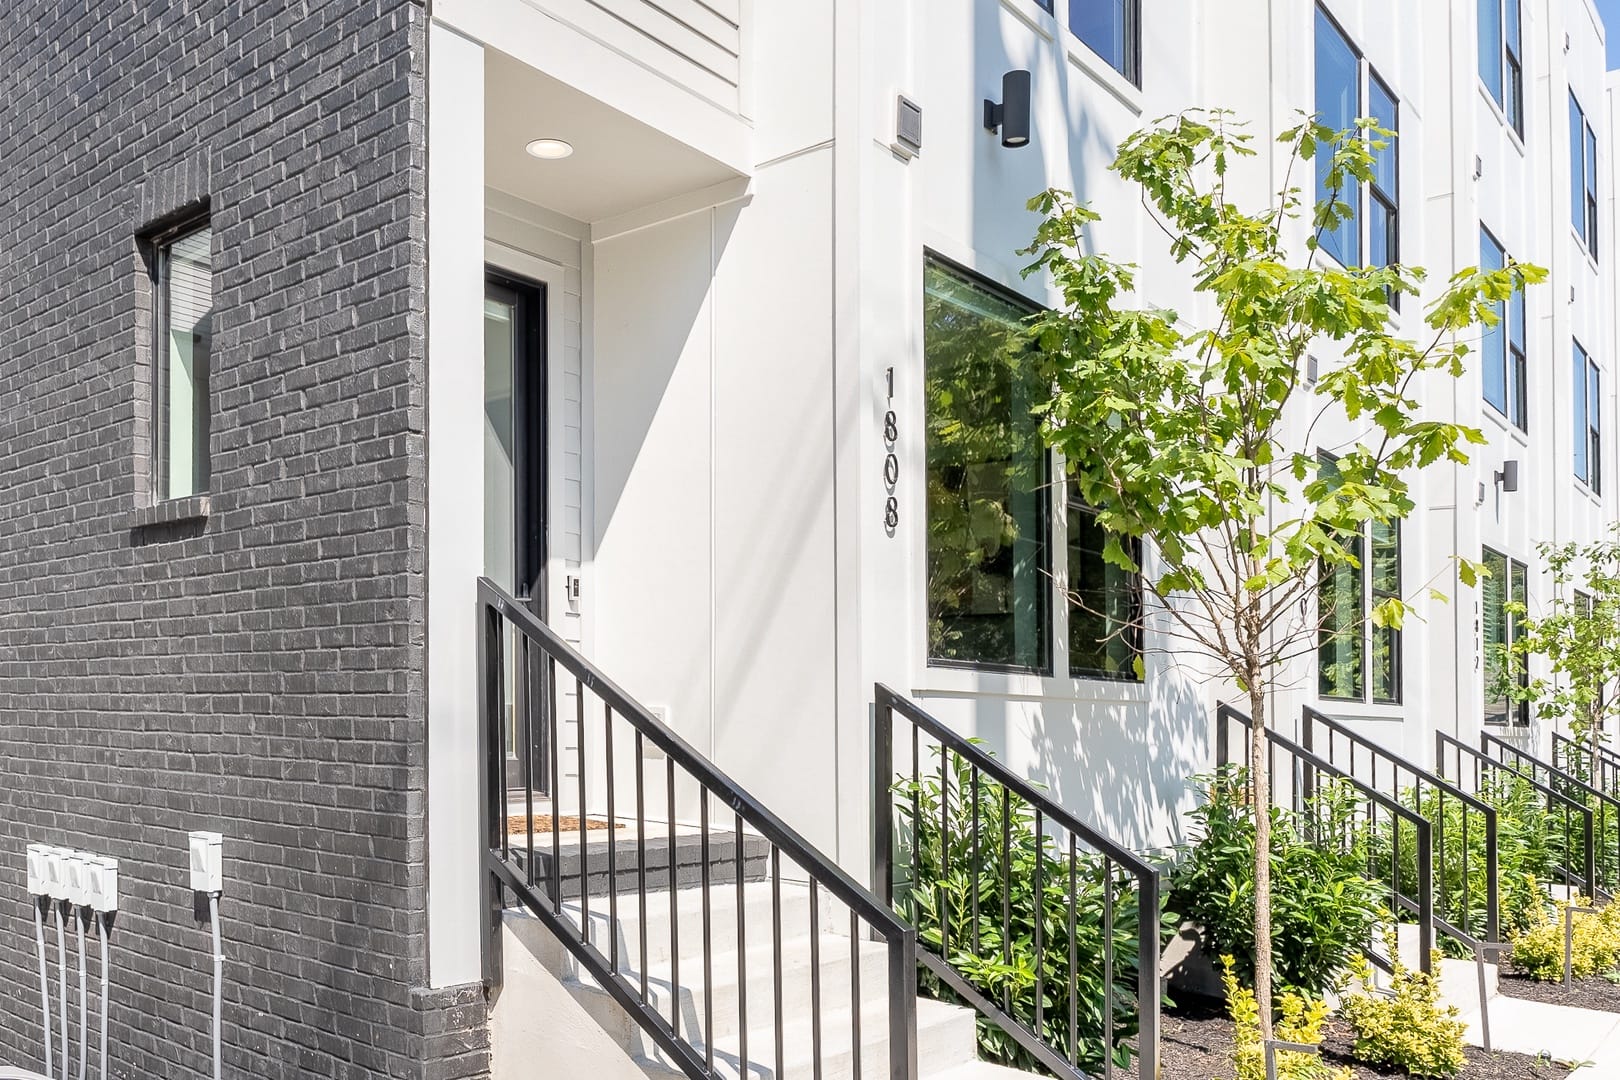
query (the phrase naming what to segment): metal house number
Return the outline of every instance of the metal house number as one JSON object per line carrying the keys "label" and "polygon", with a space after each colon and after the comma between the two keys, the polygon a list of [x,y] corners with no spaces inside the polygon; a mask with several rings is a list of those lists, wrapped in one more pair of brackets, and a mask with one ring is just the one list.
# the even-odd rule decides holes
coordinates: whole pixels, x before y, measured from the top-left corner
{"label": "metal house number", "polygon": [[884,511],[885,530],[892,535],[897,528],[899,520],[896,490],[899,477],[899,465],[896,450],[898,436],[897,417],[893,408],[894,388],[894,370],[891,366],[886,373],[888,402],[890,406],[884,417],[883,437],[887,452],[883,466],[885,486],[887,494]]}

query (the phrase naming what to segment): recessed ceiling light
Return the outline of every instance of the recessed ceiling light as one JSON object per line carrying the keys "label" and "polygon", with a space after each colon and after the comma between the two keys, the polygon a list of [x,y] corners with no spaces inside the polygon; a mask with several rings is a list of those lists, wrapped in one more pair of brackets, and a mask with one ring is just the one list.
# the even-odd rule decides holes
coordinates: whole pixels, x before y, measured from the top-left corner
{"label": "recessed ceiling light", "polygon": [[527,153],[536,158],[544,160],[558,160],[566,158],[573,154],[575,148],[569,143],[560,139],[548,138],[543,138],[529,142],[526,147]]}

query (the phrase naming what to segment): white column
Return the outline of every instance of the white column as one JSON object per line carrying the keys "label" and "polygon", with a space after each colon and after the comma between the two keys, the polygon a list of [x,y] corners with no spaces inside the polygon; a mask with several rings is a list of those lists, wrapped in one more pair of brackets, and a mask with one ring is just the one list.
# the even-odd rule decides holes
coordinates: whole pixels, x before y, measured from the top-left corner
{"label": "white column", "polygon": [[481,976],[477,782],[476,581],[482,570],[483,325],[484,75],[483,47],[435,23],[429,30],[428,113],[428,336],[427,383],[428,530],[427,551],[427,836],[429,983],[437,988],[474,981]]}

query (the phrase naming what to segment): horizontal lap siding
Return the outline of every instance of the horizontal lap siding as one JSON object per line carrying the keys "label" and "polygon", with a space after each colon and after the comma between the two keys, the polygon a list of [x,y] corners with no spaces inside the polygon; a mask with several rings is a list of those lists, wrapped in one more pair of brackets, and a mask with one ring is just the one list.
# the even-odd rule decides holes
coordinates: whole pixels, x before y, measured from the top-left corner
{"label": "horizontal lap siding", "polygon": [[729,109],[738,109],[741,62],[741,0],[528,0],[533,4],[650,68],[668,76]]}

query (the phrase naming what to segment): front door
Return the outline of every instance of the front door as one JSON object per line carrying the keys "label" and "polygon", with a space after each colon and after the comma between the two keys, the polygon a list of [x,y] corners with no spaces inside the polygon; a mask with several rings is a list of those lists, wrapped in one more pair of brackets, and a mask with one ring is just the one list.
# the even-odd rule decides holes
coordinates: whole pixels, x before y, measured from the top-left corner
{"label": "front door", "polygon": [[[546,617],[546,379],[544,286],[491,270],[487,271],[484,317],[484,573],[509,593],[526,603],[539,618]],[[510,676],[506,697],[509,712],[507,728],[508,784],[513,790],[523,783],[523,771],[515,753],[522,717],[539,717],[525,699],[524,681]],[[546,732],[535,731],[531,776],[537,793],[549,790]],[[519,660],[509,640],[506,670],[515,677]],[[532,674],[542,672],[538,656],[529,657]],[[532,677],[527,684],[537,692],[542,684]]]}

